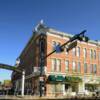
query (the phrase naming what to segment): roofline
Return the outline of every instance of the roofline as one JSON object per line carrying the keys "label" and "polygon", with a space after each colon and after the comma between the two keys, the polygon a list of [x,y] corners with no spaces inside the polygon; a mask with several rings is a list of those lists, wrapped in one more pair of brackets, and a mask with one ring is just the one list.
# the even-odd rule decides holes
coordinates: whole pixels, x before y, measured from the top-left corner
{"label": "roofline", "polygon": [[[33,33],[28,42],[20,54],[21,55],[17,58],[20,58],[23,53],[30,43],[31,43],[34,36],[34,34],[36,34],[40,33],[41,29],[45,29],[47,31],[45,32],[50,32],[52,34],[58,35],[64,37],[70,38],[74,36],[75,35],[73,35],[69,33],[62,32],[52,28],[48,27],[43,24],[38,24],[38,28],[37,26],[34,28],[37,28],[37,30],[34,30]],[[89,40],[88,43],[98,45],[96,46],[100,46],[100,41],[96,40]]]}

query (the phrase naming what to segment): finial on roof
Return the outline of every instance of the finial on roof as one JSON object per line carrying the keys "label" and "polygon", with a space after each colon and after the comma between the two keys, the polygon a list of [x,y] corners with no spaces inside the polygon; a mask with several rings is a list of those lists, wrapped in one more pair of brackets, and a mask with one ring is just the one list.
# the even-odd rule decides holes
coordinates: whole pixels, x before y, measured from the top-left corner
{"label": "finial on roof", "polygon": [[42,18],[40,21],[40,24],[44,24],[42,23],[44,22]]}
{"label": "finial on roof", "polygon": [[40,21],[36,26],[34,30],[37,31],[40,26],[44,24],[44,22],[42,18]]}

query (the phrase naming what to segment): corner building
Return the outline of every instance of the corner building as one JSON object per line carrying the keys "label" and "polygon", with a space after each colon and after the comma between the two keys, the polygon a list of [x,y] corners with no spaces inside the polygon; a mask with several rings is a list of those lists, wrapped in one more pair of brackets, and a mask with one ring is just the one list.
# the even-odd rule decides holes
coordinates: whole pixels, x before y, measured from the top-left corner
{"label": "corner building", "polygon": [[[81,42],[77,40],[78,44],[77,44],[76,48],[74,48],[68,52],[67,51],[67,44],[65,47],[63,52],[59,53],[54,53],[45,59],[44,66],[42,69],[42,73],[43,75],[42,80],[44,80],[45,84],[43,87],[43,94],[47,96],[64,96],[72,94],[81,93],[85,92],[87,90],[93,92],[100,89],[100,42],[98,41],[89,40],[88,42]],[[24,69],[26,74],[25,75],[25,91],[28,93],[32,92],[33,95],[39,95],[39,91],[40,71],[40,55],[42,52],[43,50],[43,55],[45,56],[54,50],[56,45],[66,43],[73,35],[66,33],[58,31],[54,29],[48,27],[43,24],[39,23],[41,24],[38,24],[34,31],[32,36],[26,46],[22,52],[19,57],[20,59],[20,63],[18,67],[18,69]],[[12,75],[12,81],[16,91],[20,91],[21,89],[21,75],[15,72],[13,72]],[[41,38],[43,38],[42,44],[41,42]],[[40,44],[42,45],[42,49],[40,48]]]}

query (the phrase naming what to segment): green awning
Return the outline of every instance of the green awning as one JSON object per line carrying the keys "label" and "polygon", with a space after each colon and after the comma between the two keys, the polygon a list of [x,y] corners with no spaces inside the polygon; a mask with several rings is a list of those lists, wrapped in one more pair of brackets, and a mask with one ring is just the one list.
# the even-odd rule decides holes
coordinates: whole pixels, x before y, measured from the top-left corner
{"label": "green awning", "polygon": [[48,77],[48,81],[56,81],[55,75],[49,75]]}
{"label": "green awning", "polygon": [[59,75],[60,76],[50,75],[48,77],[48,81],[51,82],[61,82],[65,81],[65,78],[64,77]]}
{"label": "green awning", "polygon": [[78,77],[68,76],[65,77],[66,82],[82,82],[82,78]]}
{"label": "green awning", "polygon": [[57,76],[56,79],[56,81],[65,81],[65,78],[62,76]]}

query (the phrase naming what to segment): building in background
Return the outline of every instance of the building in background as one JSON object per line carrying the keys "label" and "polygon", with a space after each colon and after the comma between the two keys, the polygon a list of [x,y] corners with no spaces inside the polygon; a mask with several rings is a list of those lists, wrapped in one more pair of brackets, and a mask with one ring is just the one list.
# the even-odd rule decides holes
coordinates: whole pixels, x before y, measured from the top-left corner
{"label": "building in background", "polygon": [[9,90],[13,87],[12,86],[11,80],[4,80],[3,85],[3,90]]}
{"label": "building in background", "polygon": [[[43,56],[45,56],[55,49],[55,48],[58,44],[62,44],[68,41],[73,35],[66,33],[58,31],[49,27],[45,26],[43,22],[38,24],[33,32],[33,34],[26,46],[18,58],[20,59],[20,63],[18,67],[18,69],[24,69],[26,74],[25,75],[25,90],[28,94],[30,91],[35,95],[39,95],[40,87],[39,83],[40,79],[44,80],[45,84],[43,84],[44,95],[49,96],[58,96],[72,94],[81,93],[86,91],[87,90],[92,92],[100,89],[100,42],[98,41],[89,40],[88,42],[77,41],[78,43],[77,47],[67,52],[67,44],[66,47],[65,46],[64,51],[60,53],[55,53],[51,55],[45,59],[44,64],[44,66],[42,70],[43,76],[44,77],[40,78],[40,55],[43,51]],[[12,75],[12,79],[13,85],[15,88],[15,90],[20,91],[21,89],[21,75],[16,72],[13,72]],[[43,41],[41,43],[41,37],[43,37]],[[40,48],[41,44],[44,47]]]}

